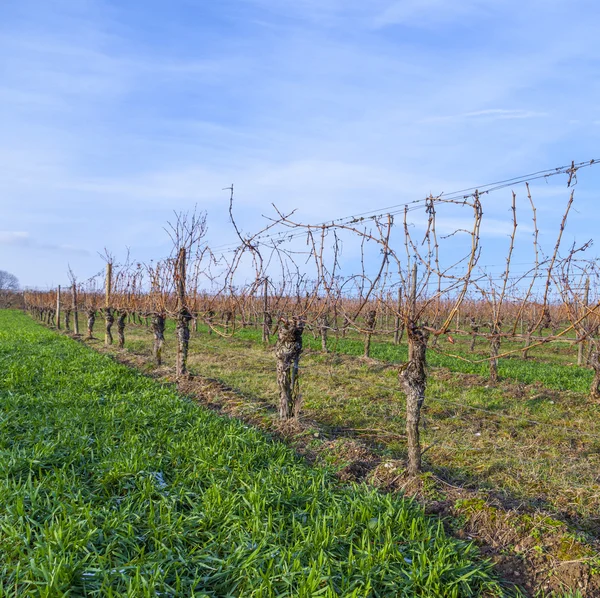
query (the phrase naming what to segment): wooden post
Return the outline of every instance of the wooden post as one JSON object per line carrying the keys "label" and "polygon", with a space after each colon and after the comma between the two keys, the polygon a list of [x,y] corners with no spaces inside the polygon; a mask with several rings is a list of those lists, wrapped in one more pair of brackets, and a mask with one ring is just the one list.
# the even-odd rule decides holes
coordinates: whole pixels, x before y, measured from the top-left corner
{"label": "wooden post", "polygon": [[391,302],[391,294],[389,291],[387,294],[385,306],[385,323],[384,325],[382,324],[381,328],[389,329],[389,318],[390,312],[389,305]]}
{"label": "wooden post", "polygon": [[109,308],[110,304],[112,281],[112,264],[109,262],[106,267],[105,295],[105,308]]}
{"label": "wooden post", "polygon": [[263,302],[263,324],[262,339],[263,343],[269,343],[270,327],[268,321],[268,279],[266,276],[264,281]]}
{"label": "wooden post", "polygon": [[523,314],[521,314],[520,319],[520,332],[522,336],[524,333],[524,318]]}
{"label": "wooden post", "polygon": [[416,262],[413,266],[412,274],[411,287],[411,294],[410,298],[411,304],[410,303],[411,309],[411,319],[413,323],[416,315],[416,305],[417,283],[417,265]]}
{"label": "wooden post", "polygon": [[111,328],[114,318],[112,315],[110,306],[112,286],[112,263],[108,261],[106,268],[105,293],[105,344],[107,345],[112,344],[113,338],[112,340]]}
{"label": "wooden post", "polygon": [[177,378],[187,374],[187,360],[190,334],[189,329],[189,322],[193,318],[186,305],[186,267],[187,251],[185,247],[181,247],[179,251],[176,266],[176,282],[178,311],[176,329],[178,341],[177,351],[176,372]]}
{"label": "wooden post", "polygon": [[61,306],[61,287],[59,284],[57,288],[56,301],[56,326],[60,331],[61,327],[60,320],[61,314],[60,310]]}
{"label": "wooden post", "polygon": [[[587,332],[588,326],[588,320],[586,316],[582,322],[584,330],[585,331],[583,337],[580,341],[578,345],[578,352],[577,365],[582,366],[584,362],[584,356],[586,341],[584,336]],[[585,284],[583,302],[583,309],[584,315],[587,311],[589,296],[590,280],[588,276]]]}
{"label": "wooden post", "polygon": [[74,334],[79,336],[79,326],[77,306],[77,294],[76,283],[72,283],[72,308],[74,316]]}
{"label": "wooden post", "polygon": [[185,304],[185,296],[186,274],[186,248],[181,248],[178,255],[177,268],[177,287],[178,305],[179,309],[183,308]]}
{"label": "wooden post", "polygon": [[401,318],[402,296],[402,289],[400,286],[398,289],[397,314],[395,320],[394,343],[394,345],[399,345],[401,338],[400,330],[401,326]]}

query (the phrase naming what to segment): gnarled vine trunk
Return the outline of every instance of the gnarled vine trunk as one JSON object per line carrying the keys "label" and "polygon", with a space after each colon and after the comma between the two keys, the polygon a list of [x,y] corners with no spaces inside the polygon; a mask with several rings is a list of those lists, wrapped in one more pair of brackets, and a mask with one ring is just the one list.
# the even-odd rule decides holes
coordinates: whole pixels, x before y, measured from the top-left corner
{"label": "gnarled vine trunk", "polygon": [[117,326],[118,342],[118,348],[124,348],[125,338],[124,332],[126,324],[127,312],[124,310],[118,310]]}
{"label": "gnarled vine trunk", "polygon": [[227,310],[223,312],[223,319],[226,335],[229,331],[229,327],[231,324],[233,320],[233,315],[232,311],[228,310]]}
{"label": "gnarled vine trunk", "polygon": [[263,326],[262,339],[263,343],[268,344],[270,338],[272,327],[273,320],[271,315],[269,311],[263,311]]}
{"label": "gnarled vine trunk", "polygon": [[471,340],[469,350],[470,348],[470,352],[474,352],[476,343],[477,335],[479,331],[479,326],[474,318],[472,318],[471,321]]}
{"label": "gnarled vine trunk", "polygon": [[501,343],[500,336],[500,330],[498,326],[492,325],[491,329],[490,348],[490,358],[489,362],[490,380],[493,384],[497,383],[499,381],[498,370],[498,357]]}
{"label": "gnarled vine trunk", "polygon": [[593,340],[590,344],[594,347],[590,355],[589,363],[593,370],[594,375],[591,386],[590,391],[590,398],[596,401],[600,401],[600,357],[597,342]]}
{"label": "gnarled vine trunk", "polygon": [[421,409],[424,401],[427,381],[426,366],[426,355],[428,335],[427,331],[421,330],[415,323],[411,323],[407,326],[408,340],[408,362],[401,367],[399,374],[400,384],[406,396],[406,425],[408,458],[407,471],[410,476],[415,476],[421,471],[421,453],[419,427]]}
{"label": "gnarled vine trunk", "polygon": [[377,314],[376,310],[369,310],[365,316],[365,320],[366,332],[364,348],[364,357],[369,357],[370,355],[371,338],[375,328]]}
{"label": "gnarled vine trunk", "polygon": [[187,374],[187,364],[189,345],[190,333],[189,324],[192,319],[192,315],[187,308],[183,307],[179,312],[177,318],[176,331],[178,344],[177,351],[176,372],[177,378]]}
{"label": "gnarled vine trunk", "polygon": [[324,354],[328,352],[327,344],[327,340],[329,324],[329,319],[327,314],[323,314],[323,315],[319,317],[318,322],[321,340],[321,349]]}
{"label": "gnarled vine trunk", "polygon": [[208,326],[208,334],[212,336],[213,330],[212,328],[213,324],[214,316],[215,314],[213,310],[208,310],[205,320]]}
{"label": "gnarled vine trunk", "polygon": [[162,349],[164,341],[165,321],[165,316],[162,314],[154,314],[152,317],[152,327],[154,338],[153,349],[153,353],[155,364],[160,366],[162,363]]}
{"label": "gnarled vine trunk", "polygon": [[96,314],[96,310],[94,309],[88,309],[87,312],[87,339],[92,339],[93,337],[93,329],[95,324]]}
{"label": "gnarled vine trunk", "polygon": [[531,344],[531,337],[534,329],[534,325],[533,323],[529,323],[527,327],[527,330],[525,343],[521,353],[522,358],[524,359],[528,359],[528,354],[529,348]]}
{"label": "gnarled vine trunk", "polygon": [[109,345],[113,345],[112,327],[114,323],[115,318],[114,317],[112,308],[108,307],[104,309],[105,321],[105,344]]}
{"label": "gnarled vine trunk", "polygon": [[299,390],[299,380],[298,376],[299,362],[302,351],[302,336],[304,328],[304,322],[296,318],[285,320],[279,322],[277,342],[275,348],[275,353],[277,360],[277,380],[280,398],[279,403],[279,415],[281,420],[297,419],[301,404],[301,396]]}

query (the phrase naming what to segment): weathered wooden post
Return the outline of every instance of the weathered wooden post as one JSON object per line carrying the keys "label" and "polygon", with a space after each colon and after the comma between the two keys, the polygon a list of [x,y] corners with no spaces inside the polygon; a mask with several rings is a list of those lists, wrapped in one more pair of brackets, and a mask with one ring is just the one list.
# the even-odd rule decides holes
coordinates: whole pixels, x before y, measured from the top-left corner
{"label": "weathered wooden post", "polygon": [[395,327],[394,334],[394,345],[399,345],[402,337],[403,329],[401,316],[400,312],[402,307],[402,289],[401,287],[398,288],[397,311],[395,319],[394,326]]}
{"label": "weathered wooden post", "polygon": [[190,335],[189,326],[192,316],[187,307],[186,302],[186,263],[187,253],[185,247],[181,247],[179,251],[175,268],[176,274],[177,304],[178,309],[176,329],[178,342],[177,352],[176,371],[177,377],[181,377],[187,374],[187,361]]}
{"label": "weathered wooden post", "polygon": [[112,284],[112,262],[108,261],[106,268],[105,293],[105,345],[112,345],[113,339],[111,329],[114,322],[114,317],[112,313],[112,308],[110,308]]}
{"label": "weathered wooden post", "polygon": [[262,342],[267,344],[269,343],[270,329],[272,322],[272,318],[268,310],[268,279],[266,276],[264,280],[263,303],[263,319]]}
{"label": "weathered wooden post", "polygon": [[[582,337],[579,342],[578,347],[578,352],[577,365],[582,366],[584,362],[584,357],[586,341],[585,337]],[[582,305],[584,315],[587,311],[589,299],[590,278],[589,280],[589,276],[586,280],[584,291],[583,303]],[[582,322],[585,331],[587,332],[588,326],[588,321],[587,316]]]}
{"label": "weathered wooden post", "polygon": [[61,315],[61,287],[59,284],[57,288],[56,301],[56,325],[57,329],[61,330],[61,325],[60,321]]}
{"label": "weathered wooden post", "polygon": [[75,335],[79,335],[79,325],[77,305],[77,289],[76,284],[77,283],[73,282],[72,287],[72,306],[74,322],[74,331]]}

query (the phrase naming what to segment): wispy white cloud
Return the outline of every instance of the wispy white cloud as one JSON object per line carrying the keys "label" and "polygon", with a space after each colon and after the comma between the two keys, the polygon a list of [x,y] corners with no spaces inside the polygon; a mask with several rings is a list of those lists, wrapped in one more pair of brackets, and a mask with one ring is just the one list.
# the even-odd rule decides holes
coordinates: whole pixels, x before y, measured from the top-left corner
{"label": "wispy white cloud", "polygon": [[[3,229],[30,232],[26,264],[7,242],[0,243],[0,259],[13,261],[25,273],[36,263],[36,277],[61,276],[65,269],[59,261],[44,263],[42,245],[88,247],[91,255],[77,263],[82,270],[96,271],[95,253],[98,248],[128,244],[140,248],[142,260],[162,252],[162,225],[172,211],[198,205],[209,210],[209,236],[220,242],[233,240],[228,222],[226,194],[221,189],[235,182],[236,206],[247,230],[256,229],[273,202],[284,210],[296,208],[303,221],[319,221],[472,186],[590,156],[596,150],[597,136],[585,123],[598,123],[596,61],[595,4],[582,0],[579,11],[558,2],[524,4],[470,0],[461,3],[376,0],[367,3],[356,0],[250,0],[209,5],[198,0],[179,0],[150,12],[130,3],[111,3],[100,0],[25,0],[5,10],[0,27],[0,53],[7,58],[0,68],[0,131],[0,188],[3,199]],[[509,191],[484,199],[486,221],[509,222]],[[563,203],[561,194],[546,193],[537,208],[553,227],[553,206]],[[596,224],[594,213],[579,225],[582,232]],[[68,223],[68,227],[45,226],[43,221]],[[501,240],[506,228],[498,224],[496,236]],[[584,188],[576,190],[590,203]],[[569,124],[575,115],[581,125]]]}
{"label": "wispy white cloud", "polygon": [[459,121],[467,119],[472,120],[480,120],[484,121],[497,120],[504,120],[540,118],[548,116],[548,112],[542,112],[533,110],[519,109],[509,109],[491,108],[489,109],[478,110],[454,115],[427,117],[421,122],[425,123],[448,122]]}
{"label": "wispy white cloud", "polygon": [[29,233],[22,231],[0,231],[0,244],[8,245],[12,245],[21,243],[28,242],[29,238]]}
{"label": "wispy white cloud", "polygon": [[92,253],[86,249],[67,244],[61,243],[57,244],[40,241],[33,238],[29,232],[21,231],[0,231],[0,245],[19,247],[31,247],[63,253],[73,253],[88,256]]}
{"label": "wispy white cloud", "polygon": [[397,0],[389,3],[375,17],[373,21],[376,26],[382,27],[400,24],[408,24],[418,27],[427,27],[433,24],[446,23],[458,20],[470,20],[491,14],[497,11],[499,5],[492,0],[463,0],[459,2],[448,2],[444,0]]}

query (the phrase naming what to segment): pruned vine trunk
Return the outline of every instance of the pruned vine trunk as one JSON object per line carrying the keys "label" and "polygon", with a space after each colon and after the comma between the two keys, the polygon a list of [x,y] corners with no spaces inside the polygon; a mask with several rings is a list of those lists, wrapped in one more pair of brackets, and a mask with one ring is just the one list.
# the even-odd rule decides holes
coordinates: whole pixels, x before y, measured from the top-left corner
{"label": "pruned vine trunk", "polygon": [[489,363],[490,379],[491,383],[495,384],[499,381],[498,370],[498,357],[501,343],[500,336],[500,330],[495,326],[491,329],[490,350],[490,358]]}
{"label": "pruned vine trunk", "polygon": [[114,317],[112,308],[108,307],[104,309],[105,319],[105,345],[113,345],[112,327],[114,323],[115,318]]}
{"label": "pruned vine trunk", "polygon": [[299,361],[302,351],[302,336],[304,328],[304,322],[296,318],[280,321],[278,328],[278,337],[275,348],[275,353],[277,360],[277,381],[279,389],[279,415],[282,420],[297,419],[300,410],[301,400],[298,375],[299,367]]}
{"label": "pruned vine trunk", "polygon": [[223,320],[225,329],[225,333],[228,334],[229,332],[229,327],[233,320],[233,315],[232,311],[228,310],[227,310],[223,312]]}
{"label": "pruned vine trunk", "polygon": [[419,429],[420,413],[424,400],[427,380],[426,369],[426,354],[428,334],[412,323],[407,326],[408,338],[408,362],[401,367],[399,374],[400,384],[406,396],[406,424],[408,459],[407,471],[410,476],[415,476],[421,471],[421,453]]}
{"label": "pruned vine trunk", "polygon": [[93,329],[95,324],[96,314],[96,309],[88,309],[87,314],[87,339],[93,339]]}
{"label": "pruned vine trunk", "polygon": [[154,337],[153,350],[153,356],[156,365],[160,366],[162,363],[162,349],[164,341],[165,321],[165,316],[162,314],[154,314],[152,317],[152,328]]}
{"label": "pruned vine trunk", "polygon": [[524,346],[522,350],[521,355],[523,359],[528,359],[528,352],[531,345],[531,339],[533,332],[534,328],[534,324],[530,323],[527,328],[527,332]]}
{"label": "pruned vine trunk", "polygon": [[398,314],[395,318],[394,337],[394,345],[399,345],[402,339],[404,332],[404,328],[402,324],[402,320]]}
{"label": "pruned vine trunk", "polygon": [[329,319],[327,314],[323,314],[318,320],[321,342],[321,349],[324,354],[328,352],[327,344],[327,340],[329,324]]}
{"label": "pruned vine trunk", "polygon": [[262,340],[264,344],[269,344],[269,341],[272,328],[272,315],[267,311],[263,311],[263,325]]}
{"label": "pruned vine trunk", "polygon": [[370,357],[371,338],[375,328],[377,314],[376,310],[369,310],[365,316],[365,321],[366,331],[364,349],[364,357]]}
{"label": "pruned vine trunk", "polygon": [[117,323],[118,345],[119,348],[124,348],[125,338],[124,332],[126,324],[127,312],[124,310],[119,310],[118,313]]}
{"label": "pruned vine trunk", "polygon": [[176,331],[178,344],[177,349],[176,374],[178,378],[187,375],[187,363],[189,346],[190,332],[189,324],[192,319],[192,315],[187,308],[182,308],[177,317]]}
{"label": "pruned vine trunk", "polygon": [[591,353],[589,362],[594,374],[590,391],[590,398],[596,401],[600,401],[600,357],[597,344],[594,340],[589,344],[593,345],[593,349]]}
{"label": "pruned vine trunk", "polygon": [[474,318],[471,318],[471,339],[470,346],[469,348],[470,352],[474,352],[477,338],[477,334],[479,331],[479,326]]}

